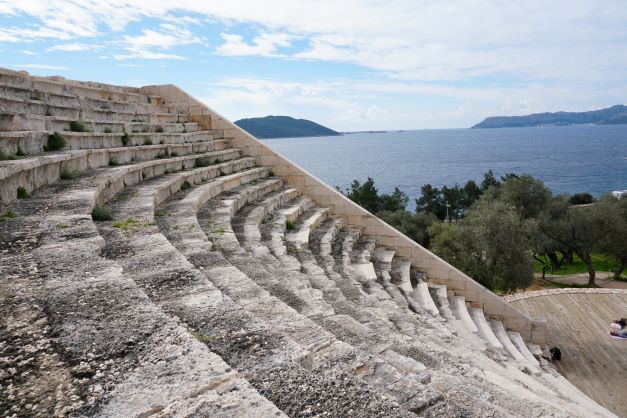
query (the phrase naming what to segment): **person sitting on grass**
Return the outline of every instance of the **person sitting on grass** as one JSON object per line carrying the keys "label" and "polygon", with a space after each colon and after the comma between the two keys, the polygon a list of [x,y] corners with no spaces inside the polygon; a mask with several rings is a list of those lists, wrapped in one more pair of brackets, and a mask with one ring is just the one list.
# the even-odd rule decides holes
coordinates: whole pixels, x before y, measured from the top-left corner
{"label": "person sitting on grass", "polygon": [[623,338],[627,338],[627,318],[621,318],[621,319],[613,321],[610,332],[611,335]]}

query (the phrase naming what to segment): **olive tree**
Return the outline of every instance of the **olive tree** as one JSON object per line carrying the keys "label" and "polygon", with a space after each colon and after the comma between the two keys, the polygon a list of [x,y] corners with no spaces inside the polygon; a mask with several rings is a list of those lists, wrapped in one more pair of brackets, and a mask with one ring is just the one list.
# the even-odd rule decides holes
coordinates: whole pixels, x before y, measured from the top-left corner
{"label": "olive tree", "polygon": [[540,218],[539,225],[540,230],[550,238],[567,247],[571,248],[587,266],[589,287],[596,286],[595,279],[596,275],[592,260],[592,254],[602,246],[612,232],[614,222],[615,212],[607,210],[608,205],[571,206],[569,196],[558,196],[549,205]]}
{"label": "olive tree", "polygon": [[523,219],[512,205],[499,201],[481,200],[472,206],[462,224],[435,224],[428,230],[432,236],[431,247],[434,252],[487,287],[493,290],[510,291],[528,286],[532,282],[534,269],[531,246],[531,237],[534,232],[535,224],[533,220]]}

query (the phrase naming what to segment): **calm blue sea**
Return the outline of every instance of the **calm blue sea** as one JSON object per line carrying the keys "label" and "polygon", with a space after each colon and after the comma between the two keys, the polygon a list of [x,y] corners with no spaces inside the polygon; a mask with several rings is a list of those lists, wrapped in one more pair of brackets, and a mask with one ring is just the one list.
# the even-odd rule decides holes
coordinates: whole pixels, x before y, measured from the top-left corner
{"label": "calm blue sea", "polygon": [[428,182],[437,187],[464,183],[470,179],[480,181],[484,172],[491,169],[499,176],[509,172],[532,175],[543,180],[554,193],[588,192],[596,196],[610,191],[627,189],[627,125],[610,126],[577,126],[530,128],[426,130],[416,130],[400,132],[348,134],[332,137],[288,138],[263,140],[266,144],[332,186],[346,187],[355,179],[362,181],[371,176],[381,192],[390,192],[396,185],[410,196],[412,207],[414,198],[420,195],[420,186]]}

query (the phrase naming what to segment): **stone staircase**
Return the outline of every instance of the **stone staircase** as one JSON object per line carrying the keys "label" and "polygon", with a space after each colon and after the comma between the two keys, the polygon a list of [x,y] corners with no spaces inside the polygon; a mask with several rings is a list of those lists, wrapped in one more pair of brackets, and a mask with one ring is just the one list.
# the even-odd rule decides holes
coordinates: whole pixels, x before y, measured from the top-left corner
{"label": "stone staircase", "polygon": [[[2,416],[189,416],[583,416],[614,416],[575,388],[537,355],[543,342],[543,322],[531,319],[364,211],[173,86],[122,87],[49,78],[0,69],[0,299],[0,412]],[[55,132],[65,139],[63,148],[49,150]]]}

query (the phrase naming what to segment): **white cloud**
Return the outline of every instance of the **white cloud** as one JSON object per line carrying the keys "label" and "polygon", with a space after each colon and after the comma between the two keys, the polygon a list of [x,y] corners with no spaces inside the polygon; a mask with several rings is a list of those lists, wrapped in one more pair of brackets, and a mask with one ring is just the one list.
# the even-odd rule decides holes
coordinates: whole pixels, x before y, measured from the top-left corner
{"label": "white cloud", "polygon": [[277,52],[279,47],[289,47],[291,44],[290,40],[294,37],[287,34],[281,33],[263,33],[253,39],[252,44],[245,43],[241,35],[223,33],[221,36],[225,42],[217,48],[217,53],[221,55],[230,56],[245,56],[249,55],[270,56],[280,56]]}
{"label": "white cloud", "polygon": [[170,59],[181,60],[186,58],[182,55],[163,52],[158,51],[170,50],[174,47],[196,44],[206,45],[206,41],[203,39],[194,35],[189,29],[179,27],[172,24],[163,24],[159,26],[160,32],[150,29],[143,29],[141,35],[137,36],[123,35],[123,43],[129,53],[125,54],[117,54],[113,56],[117,60],[121,60],[137,58],[146,59]]}
{"label": "white cloud", "polygon": [[73,52],[88,51],[94,49],[99,49],[99,47],[94,45],[90,45],[82,43],[69,43],[67,44],[57,44],[47,50],[52,51],[58,51]]}
{"label": "white cloud", "polygon": [[[490,0],[451,0],[444,2],[429,0],[348,0],[339,2],[328,0],[256,0],[231,2],[217,1],[166,0],[157,2],[146,0],[86,0],[50,2],[46,0],[6,0],[0,7],[2,13],[15,15],[22,13],[40,18],[44,26],[23,34],[18,27],[0,29],[0,40],[11,42],[22,39],[97,36],[100,25],[118,31],[145,17],[176,23],[172,27],[183,27],[205,21],[252,24],[260,32],[248,43],[237,33],[225,34],[225,43],[216,50],[222,55],[276,55],[278,48],[288,46],[292,37],[309,40],[308,49],[295,54],[296,58],[347,62],[384,72],[400,79],[419,80],[460,80],[502,74],[524,80],[568,79],[572,81],[624,79],[627,64],[624,29],[627,25],[627,8],[621,0],[609,0],[602,3],[586,0],[556,0],[539,6],[535,0],[495,3]],[[169,45],[168,33],[147,29],[141,36],[127,38],[129,46],[145,52],[160,47],[151,41],[158,39]],[[158,54],[136,54],[131,49],[129,56],[162,57]]]}
{"label": "white cloud", "polygon": [[19,64],[17,65],[11,65],[14,67],[21,68],[42,69],[53,70],[57,70],[61,71],[70,70],[70,67],[52,65],[40,64]]}
{"label": "white cloud", "polygon": [[29,50],[22,50],[21,53],[25,55],[33,56],[38,55],[34,52]]}

